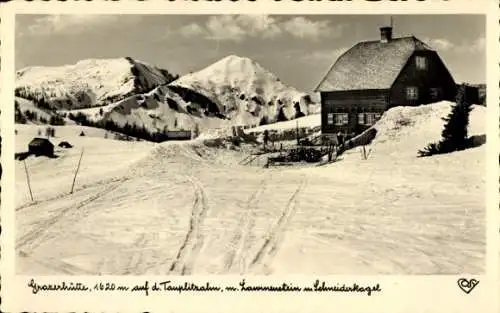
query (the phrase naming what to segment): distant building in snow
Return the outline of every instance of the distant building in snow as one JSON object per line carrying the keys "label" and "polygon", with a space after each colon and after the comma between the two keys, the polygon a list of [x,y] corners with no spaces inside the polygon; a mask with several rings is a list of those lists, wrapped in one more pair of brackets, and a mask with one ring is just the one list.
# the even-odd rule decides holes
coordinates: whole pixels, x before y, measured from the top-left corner
{"label": "distant building in snow", "polygon": [[170,130],[166,132],[166,133],[168,140],[188,140],[192,138],[192,131],[188,131],[180,130],[172,131]]}
{"label": "distant building in snow", "polygon": [[413,36],[397,38],[392,38],[392,27],[381,27],[381,40],[360,42],[339,57],[315,90],[321,94],[322,120],[322,134],[349,133],[360,133],[375,123],[385,111],[392,107],[399,106],[410,106],[430,103],[445,100],[453,101],[456,93],[456,86],[455,81],[436,51],[418,39]]}
{"label": "distant building in snow", "polygon": [[43,155],[48,156],[53,156],[54,154],[54,145],[46,138],[41,138],[37,137],[32,140],[29,144],[28,149],[29,147],[29,153],[33,154],[37,156]]}
{"label": "distant building in snow", "polygon": [[63,141],[59,143],[58,146],[64,148],[69,149],[67,148],[71,148],[73,147],[70,143],[66,141]]}
{"label": "distant building in snow", "polygon": [[479,104],[480,103],[479,94],[479,89],[477,86],[473,86],[468,84],[465,84],[465,98],[471,103],[475,104]]}
{"label": "distant building in snow", "polygon": [[474,104],[486,105],[486,84],[469,84],[467,85],[466,86],[466,99],[470,102]]}

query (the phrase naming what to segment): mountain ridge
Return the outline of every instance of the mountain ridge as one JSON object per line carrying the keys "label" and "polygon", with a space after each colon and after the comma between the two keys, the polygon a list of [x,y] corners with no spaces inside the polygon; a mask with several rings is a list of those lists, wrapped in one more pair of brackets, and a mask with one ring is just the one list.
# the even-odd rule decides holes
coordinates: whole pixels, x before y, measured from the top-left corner
{"label": "mountain ridge", "polygon": [[101,106],[121,100],[131,95],[146,92],[160,85],[173,81],[177,76],[172,75],[168,71],[141,61],[135,60],[130,57],[123,57],[112,59],[87,59],[81,60],[74,64],[58,66],[42,66],[28,67],[17,71],[16,88],[16,96],[29,99],[41,99],[57,109],[77,109]]}
{"label": "mountain ridge", "polygon": [[79,114],[78,120],[87,119],[90,124],[102,125],[111,122],[121,127],[128,125],[136,125],[152,132],[161,132],[165,130],[190,129],[198,127],[202,130],[214,128],[223,128],[235,125],[257,125],[292,119],[312,113],[315,105],[310,96],[282,83],[277,76],[264,68],[255,61],[249,58],[230,55],[198,71],[180,77],[172,75],[167,70],[127,57],[115,59],[88,59],[79,61],[75,64],[55,67],[31,67],[18,71],[18,80],[16,84],[16,97],[33,100],[35,106],[57,111],[64,114]]}

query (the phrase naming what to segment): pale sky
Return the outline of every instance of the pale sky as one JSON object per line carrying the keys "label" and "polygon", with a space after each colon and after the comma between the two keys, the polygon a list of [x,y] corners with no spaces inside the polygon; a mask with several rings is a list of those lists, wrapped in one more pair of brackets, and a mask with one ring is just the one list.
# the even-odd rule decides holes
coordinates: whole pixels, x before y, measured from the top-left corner
{"label": "pale sky", "polygon": [[[234,54],[251,58],[278,76],[283,82],[306,92],[311,92],[340,54],[360,41],[379,39],[379,27],[389,24],[390,16],[372,15],[254,15],[248,16],[226,15],[31,15],[18,15],[16,22],[16,69],[31,66],[45,66],[71,64],[85,58],[112,58],[128,56],[166,69],[175,74],[183,74],[201,69],[230,54]],[[457,82],[486,83],[485,17],[476,15],[394,15],[394,37],[413,35],[436,49]]]}

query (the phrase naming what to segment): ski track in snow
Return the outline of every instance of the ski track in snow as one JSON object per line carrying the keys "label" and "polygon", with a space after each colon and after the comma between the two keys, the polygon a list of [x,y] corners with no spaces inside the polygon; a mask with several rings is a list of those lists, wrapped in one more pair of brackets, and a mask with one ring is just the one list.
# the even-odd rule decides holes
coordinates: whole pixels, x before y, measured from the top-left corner
{"label": "ski track in snow", "polygon": [[195,265],[196,259],[204,243],[204,236],[202,228],[203,221],[207,214],[209,208],[206,196],[202,185],[193,177],[187,178],[190,180],[194,188],[195,195],[191,213],[189,228],[187,232],[186,237],[177,254],[176,258],[170,268],[170,273],[179,273],[183,275],[188,275],[192,273]]}
{"label": "ski track in snow", "polygon": [[281,214],[275,225],[267,236],[265,241],[256,254],[250,264],[251,270],[258,266],[263,267],[265,270],[278,250],[283,238],[288,225],[292,218],[296,208],[297,203],[297,199],[301,191],[307,186],[307,177],[303,177],[301,182],[288,201],[288,202]]}
{"label": "ski track in snow", "polygon": [[230,246],[232,247],[232,251],[227,254],[223,273],[231,273],[234,269],[235,266],[239,266],[240,275],[246,273],[248,265],[244,254],[248,251],[247,239],[255,222],[255,210],[261,196],[267,185],[267,180],[272,180],[269,178],[261,181],[256,191],[248,198],[246,205],[245,210],[240,221],[236,224],[234,234],[232,238]]}
{"label": "ski track in snow", "polygon": [[[51,201],[61,200],[62,199],[68,197],[68,194],[61,194],[53,197],[47,198],[43,200],[39,201],[35,200],[34,202],[28,203],[21,205],[14,210],[18,211],[21,211],[35,206],[40,204],[47,203]],[[74,191],[74,194],[78,194],[76,193],[83,191],[103,185],[109,185],[109,184],[113,185],[118,183],[119,184],[124,182],[129,178],[112,178],[114,179],[105,180],[94,183],[84,187],[85,188],[78,189]],[[91,196],[89,199],[92,198]]]}
{"label": "ski track in snow", "polygon": [[137,273],[141,273],[141,267],[145,249],[149,240],[147,238],[152,237],[153,233],[142,233],[136,241],[132,245],[135,249],[134,253],[130,257],[127,264],[121,274],[122,275],[132,275]]}
{"label": "ski track in snow", "polygon": [[[58,213],[44,221],[35,225],[32,230],[20,237],[16,245],[16,249],[19,249],[27,254],[46,240],[48,231],[52,227],[57,223],[64,224],[70,227],[74,223],[83,218],[90,213],[87,209],[87,206],[91,203],[95,201],[119,187],[122,183],[126,181],[126,177],[107,186],[100,191],[80,202],[75,205],[70,205],[62,209],[60,209]],[[28,246],[28,249],[24,248]]]}

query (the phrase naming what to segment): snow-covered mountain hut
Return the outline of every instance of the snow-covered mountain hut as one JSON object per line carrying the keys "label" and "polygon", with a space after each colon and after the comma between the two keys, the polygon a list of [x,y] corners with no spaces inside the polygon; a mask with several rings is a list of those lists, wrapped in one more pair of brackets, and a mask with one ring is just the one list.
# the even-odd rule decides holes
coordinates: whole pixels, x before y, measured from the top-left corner
{"label": "snow-covered mountain hut", "polygon": [[399,106],[411,106],[447,100],[453,101],[456,93],[456,85],[452,76],[436,51],[420,40],[413,36],[393,38],[392,33],[392,27],[381,27],[380,31],[381,39],[373,41],[366,41],[358,43],[338,58],[316,89],[321,95],[322,119],[322,134],[335,134],[339,131],[345,133],[360,133],[375,123],[385,111],[392,107]]}

